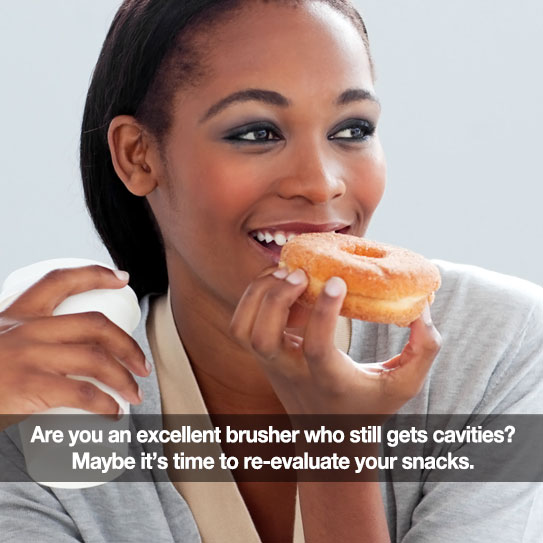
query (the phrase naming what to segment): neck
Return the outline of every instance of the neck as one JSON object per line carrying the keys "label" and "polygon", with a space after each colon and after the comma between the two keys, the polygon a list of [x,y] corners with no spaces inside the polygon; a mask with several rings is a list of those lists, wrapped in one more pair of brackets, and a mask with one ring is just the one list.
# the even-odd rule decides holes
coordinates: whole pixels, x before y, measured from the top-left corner
{"label": "neck", "polygon": [[282,406],[259,363],[252,354],[240,347],[229,335],[229,325],[235,308],[229,307],[227,303],[214,297],[205,295],[189,281],[178,281],[170,285],[171,304],[175,324],[197,380],[208,411],[213,414],[254,414],[285,413]]}

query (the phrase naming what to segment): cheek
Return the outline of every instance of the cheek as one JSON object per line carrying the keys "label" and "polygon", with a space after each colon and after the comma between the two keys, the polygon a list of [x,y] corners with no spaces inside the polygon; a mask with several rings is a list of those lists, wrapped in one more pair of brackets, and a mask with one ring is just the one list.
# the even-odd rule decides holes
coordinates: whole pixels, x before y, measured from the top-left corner
{"label": "cheek", "polygon": [[208,155],[196,158],[194,163],[199,165],[198,171],[190,172],[190,178],[194,180],[191,186],[194,192],[191,196],[191,200],[198,202],[198,208],[206,217],[208,221],[222,219],[237,222],[243,217],[260,195],[262,184],[257,181],[259,172],[253,170],[247,160],[243,161],[233,160],[226,157],[212,157]]}
{"label": "cheek", "polygon": [[381,200],[384,193],[386,182],[386,164],[384,154],[381,146],[378,142],[368,155],[358,163],[354,177],[356,181],[352,184],[352,188],[354,196],[364,209],[367,223]]}

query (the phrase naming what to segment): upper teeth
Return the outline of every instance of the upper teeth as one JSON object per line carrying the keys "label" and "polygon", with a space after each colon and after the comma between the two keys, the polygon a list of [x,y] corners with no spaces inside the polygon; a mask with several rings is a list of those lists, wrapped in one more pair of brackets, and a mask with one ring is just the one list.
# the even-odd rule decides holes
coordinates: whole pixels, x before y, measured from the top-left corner
{"label": "upper teeth", "polygon": [[272,233],[268,231],[260,231],[260,230],[252,235],[260,241],[264,241],[267,243],[274,241],[277,245],[281,246],[285,245],[287,241],[289,241],[297,235],[294,233],[287,233],[280,231]]}

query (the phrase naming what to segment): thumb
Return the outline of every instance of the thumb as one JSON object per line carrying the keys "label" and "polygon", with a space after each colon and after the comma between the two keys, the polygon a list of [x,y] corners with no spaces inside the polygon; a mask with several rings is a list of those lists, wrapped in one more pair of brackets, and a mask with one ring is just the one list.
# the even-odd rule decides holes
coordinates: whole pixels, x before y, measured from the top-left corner
{"label": "thumb", "polygon": [[382,368],[386,370],[394,370],[386,373],[390,380],[389,384],[398,389],[397,392],[403,396],[413,397],[419,392],[426,377],[441,347],[441,337],[432,321],[428,304],[421,315],[421,316],[410,325],[411,333],[407,344],[399,355],[382,364]]}

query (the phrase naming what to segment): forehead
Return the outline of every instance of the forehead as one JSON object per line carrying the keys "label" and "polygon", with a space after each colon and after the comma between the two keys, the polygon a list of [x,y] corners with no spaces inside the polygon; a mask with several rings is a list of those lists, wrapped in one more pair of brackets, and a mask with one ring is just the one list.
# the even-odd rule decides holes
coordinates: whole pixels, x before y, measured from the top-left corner
{"label": "forehead", "polygon": [[196,45],[203,55],[205,76],[192,92],[202,98],[214,99],[224,94],[248,87],[268,88],[289,94],[292,100],[313,95],[323,100],[334,100],[340,91],[350,87],[361,87],[371,90],[373,85],[369,58],[358,30],[348,18],[337,10],[322,2],[304,2],[296,6],[275,2],[261,2],[253,1],[251,7],[239,10],[223,21],[198,34]]}

